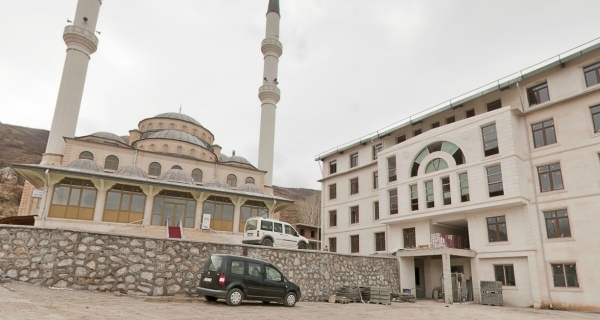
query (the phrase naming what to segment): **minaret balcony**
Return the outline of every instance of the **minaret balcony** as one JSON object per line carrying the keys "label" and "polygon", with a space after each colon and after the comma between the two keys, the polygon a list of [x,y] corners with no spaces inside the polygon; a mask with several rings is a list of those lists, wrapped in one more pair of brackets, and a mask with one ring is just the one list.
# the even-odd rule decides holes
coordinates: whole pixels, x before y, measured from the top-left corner
{"label": "minaret balcony", "polygon": [[63,35],[63,39],[69,48],[82,48],[86,49],[88,54],[93,54],[97,49],[98,43],[98,39],[92,32],[80,27],[70,25],[65,27]]}
{"label": "minaret balcony", "polygon": [[272,38],[267,38],[262,41],[261,48],[263,55],[274,55],[279,58],[282,54],[282,46],[281,42],[276,39]]}
{"label": "minaret balcony", "polygon": [[275,103],[279,102],[280,98],[280,90],[276,87],[278,86],[270,85],[264,85],[259,88],[259,98],[261,102],[265,102],[269,99],[274,100]]}

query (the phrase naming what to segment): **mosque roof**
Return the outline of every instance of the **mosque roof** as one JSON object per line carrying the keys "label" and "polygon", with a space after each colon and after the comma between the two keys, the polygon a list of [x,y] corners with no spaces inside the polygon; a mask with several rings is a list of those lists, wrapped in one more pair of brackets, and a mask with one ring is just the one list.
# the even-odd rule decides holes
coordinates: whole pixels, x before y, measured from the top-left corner
{"label": "mosque roof", "polygon": [[78,159],[71,162],[67,165],[67,168],[79,170],[83,171],[96,172],[103,172],[103,169],[99,164],[92,160],[88,159]]}
{"label": "mosque roof", "polygon": [[160,130],[162,131],[155,132],[148,136],[147,139],[165,139],[176,140],[190,143],[195,144],[208,149],[207,144],[200,139],[192,135],[185,132],[174,130]]}
{"label": "mosque roof", "polygon": [[106,139],[118,141],[118,142],[126,144],[126,142],[119,136],[115,134],[108,132],[96,132],[90,135],[91,136],[92,136]]}
{"label": "mosque roof", "polygon": [[199,126],[202,126],[198,121],[191,117],[187,115],[181,113],[171,112],[166,112],[168,113],[163,113],[159,114],[152,118],[166,118],[180,120],[188,122],[195,124]]}
{"label": "mosque roof", "polygon": [[160,176],[158,179],[163,181],[180,183],[185,184],[193,185],[196,183],[195,182],[191,175],[184,171],[180,169],[170,169],[170,170]]}
{"label": "mosque roof", "polygon": [[115,175],[126,176],[131,177],[146,178],[148,177],[146,172],[142,169],[138,167],[133,165],[128,165],[130,166],[126,166],[119,168],[116,172],[112,173]]}
{"label": "mosque roof", "polygon": [[241,191],[245,192],[254,193],[263,194],[262,190],[256,185],[252,183],[246,183],[239,187],[238,190]]}
{"label": "mosque roof", "polygon": [[248,160],[243,157],[233,155],[235,156],[227,157],[227,158],[224,162],[235,162],[243,164],[247,164],[252,166],[252,165]]}
{"label": "mosque roof", "polygon": [[223,181],[218,179],[214,179],[204,184],[204,187],[216,189],[222,189],[227,190],[231,189],[231,187]]}

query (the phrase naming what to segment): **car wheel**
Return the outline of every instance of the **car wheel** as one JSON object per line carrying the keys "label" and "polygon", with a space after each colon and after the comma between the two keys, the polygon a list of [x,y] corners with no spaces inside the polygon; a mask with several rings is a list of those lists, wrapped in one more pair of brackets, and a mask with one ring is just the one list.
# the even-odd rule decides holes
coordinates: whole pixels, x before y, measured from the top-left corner
{"label": "car wheel", "polygon": [[266,238],[264,239],[263,239],[261,244],[264,246],[273,246],[273,242],[270,238]]}
{"label": "car wheel", "polygon": [[213,302],[217,301],[217,297],[211,296],[205,296],[205,300],[209,302]]}
{"label": "car wheel", "polygon": [[243,295],[242,291],[240,289],[234,288],[229,291],[227,295],[226,300],[227,305],[232,306],[238,306],[240,305],[242,301]]}
{"label": "car wheel", "polygon": [[307,249],[307,244],[304,242],[300,242],[298,245],[298,249]]}
{"label": "car wheel", "polygon": [[293,307],[296,303],[296,294],[292,292],[290,292],[286,294],[284,301],[284,305],[287,307]]}

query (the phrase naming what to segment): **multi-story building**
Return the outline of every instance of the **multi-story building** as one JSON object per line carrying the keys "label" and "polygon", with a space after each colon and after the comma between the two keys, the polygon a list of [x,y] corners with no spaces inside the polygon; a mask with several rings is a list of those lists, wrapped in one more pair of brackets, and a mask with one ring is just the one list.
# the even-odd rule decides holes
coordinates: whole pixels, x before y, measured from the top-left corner
{"label": "multi-story building", "polygon": [[[451,288],[451,272],[464,273],[471,281],[475,300],[479,300],[479,282],[486,280],[502,282],[505,305],[561,308],[599,311],[597,276],[600,257],[600,242],[596,225],[600,219],[594,208],[600,200],[600,41],[595,41],[411,117],[372,135],[346,144],[319,155],[316,160],[322,161],[324,175],[321,180],[323,196],[323,241],[333,252],[362,254],[393,253],[399,258],[401,287],[411,289],[419,297],[430,297],[435,287]],[[447,303],[452,301],[452,290],[445,290]]]}

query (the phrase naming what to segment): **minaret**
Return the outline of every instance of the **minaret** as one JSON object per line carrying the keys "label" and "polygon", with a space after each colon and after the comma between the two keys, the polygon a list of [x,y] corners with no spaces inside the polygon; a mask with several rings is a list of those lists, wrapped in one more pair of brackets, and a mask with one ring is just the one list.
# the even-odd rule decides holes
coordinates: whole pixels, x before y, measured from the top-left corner
{"label": "minaret", "polygon": [[280,99],[280,91],[277,86],[278,62],[282,52],[282,45],[279,41],[279,25],[280,19],[279,0],[269,0],[267,15],[266,36],[262,43],[261,50],[264,56],[264,61],[263,84],[259,89],[259,97],[261,101],[261,119],[259,148],[258,169],[267,171],[264,182],[265,186],[265,191],[272,194],[272,183],[274,148],[276,107]]}
{"label": "minaret", "polygon": [[67,47],[67,52],[55,110],[45,153],[41,164],[60,165],[64,146],[63,137],[74,137],[78,118],[90,55],[97,50],[98,40],[94,33],[102,0],[78,0],[75,16],[73,24],[65,27],[63,37]]}

